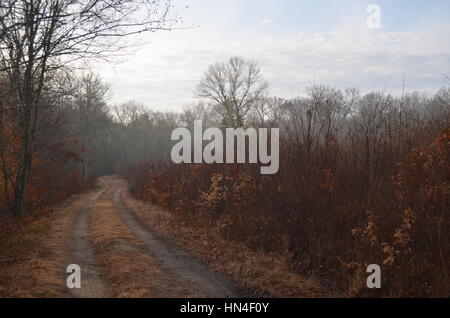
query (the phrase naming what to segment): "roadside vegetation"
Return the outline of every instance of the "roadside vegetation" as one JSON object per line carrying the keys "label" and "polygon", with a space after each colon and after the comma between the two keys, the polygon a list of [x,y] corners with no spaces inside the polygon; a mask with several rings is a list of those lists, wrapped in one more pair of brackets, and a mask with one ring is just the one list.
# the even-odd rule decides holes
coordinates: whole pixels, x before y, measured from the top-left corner
{"label": "roadside vegetation", "polygon": [[[436,93],[406,92],[391,94],[381,91],[360,92],[357,88],[342,89],[320,84],[305,88],[301,96],[288,99],[270,95],[269,86],[257,61],[236,56],[209,66],[193,90],[197,101],[180,112],[153,111],[136,101],[113,105],[108,102],[109,86],[96,74],[78,69],[77,61],[107,56],[122,49],[130,35],[172,29],[178,21],[171,1],[133,0],[43,1],[5,0],[0,5],[0,296],[60,296],[62,292],[59,277],[66,261],[65,248],[75,216],[85,197],[79,194],[92,189],[98,176],[118,174],[127,180],[135,201],[138,217],[176,243],[190,250],[215,269],[233,278],[258,296],[439,297],[450,296],[450,86],[436,88]],[[202,120],[204,128],[280,128],[280,168],[276,175],[260,175],[260,165],[242,164],[195,164],[176,165],[171,162],[171,132],[180,126],[191,130],[195,120]],[[111,259],[110,250],[124,248],[117,241],[130,233],[105,205],[103,214],[93,215],[93,240],[104,274],[117,284],[116,296],[153,296],[153,291],[130,284],[131,271],[146,271],[138,262],[116,271],[108,266],[125,260],[130,255],[125,250]],[[383,289],[371,291],[366,288],[366,267],[370,264],[382,265]],[[74,204],[61,215],[61,205]],[[146,20],[140,13],[147,8]]]}
{"label": "roadside vegetation", "polygon": [[[195,240],[198,247],[193,249],[225,264],[223,270],[235,273],[240,270],[228,263],[233,257],[221,250],[231,249],[225,243],[214,249],[200,247],[210,241],[236,243],[261,256],[256,263],[263,267],[265,257],[276,260],[291,272],[313,279],[342,295],[368,297],[446,297],[449,293],[449,241],[450,220],[448,213],[450,200],[449,89],[445,87],[432,97],[417,93],[408,93],[398,96],[377,92],[361,94],[355,89],[340,90],[318,84],[306,90],[306,97],[289,100],[273,97],[244,102],[250,108],[241,114],[237,107],[225,108],[220,112],[214,98],[210,105],[200,104],[187,109],[180,122],[190,129],[193,120],[203,120],[209,127],[232,125],[244,119],[244,127],[279,127],[281,132],[280,169],[276,175],[260,175],[259,165],[200,164],[178,165],[159,160],[141,162],[123,171],[123,175],[128,179],[132,193],[139,199],[151,202],[171,211],[174,223],[178,223],[201,236],[203,243]],[[240,87],[226,81],[230,78],[240,78],[226,73],[236,71],[233,58],[228,64],[219,64],[209,69],[203,80],[217,79],[216,87]],[[369,264],[380,264],[383,269],[383,289],[370,291],[366,287],[366,269]],[[251,284],[261,278],[268,287],[274,284],[252,272],[258,265],[245,265],[247,259],[238,263],[249,271],[237,275]],[[213,74],[227,74],[222,81],[209,75]],[[261,81],[259,77],[255,84],[260,89]],[[182,235],[171,230],[171,236]],[[230,96],[240,95],[232,90]]]}

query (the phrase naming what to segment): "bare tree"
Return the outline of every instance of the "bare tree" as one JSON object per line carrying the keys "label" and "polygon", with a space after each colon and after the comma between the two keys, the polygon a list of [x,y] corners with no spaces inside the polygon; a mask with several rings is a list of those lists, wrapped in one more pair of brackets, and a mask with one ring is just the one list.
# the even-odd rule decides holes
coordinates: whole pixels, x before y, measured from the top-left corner
{"label": "bare tree", "polygon": [[356,115],[352,117],[349,134],[355,149],[354,158],[359,155],[362,156],[361,160],[363,165],[362,168],[366,185],[371,182],[371,178],[377,175],[378,169],[380,169],[379,162],[379,157],[384,155],[382,148],[387,138],[389,120],[388,118],[390,106],[393,101],[392,95],[386,95],[382,92],[373,92],[363,96],[358,102],[358,111]]}
{"label": "bare tree", "polygon": [[109,124],[108,115],[109,109],[106,103],[106,99],[109,89],[109,85],[105,83],[95,74],[89,73],[76,78],[73,106],[76,117],[74,121],[77,125],[76,129],[79,135],[82,139],[83,146],[85,150],[82,156],[83,170],[84,179],[87,180],[89,175],[89,170],[92,158],[91,154],[95,153],[95,149],[98,149],[98,144],[102,142],[105,134],[104,129],[105,124]]}
{"label": "bare tree", "polygon": [[341,90],[321,85],[314,85],[314,86],[307,88],[307,94],[310,100],[311,109],[316,110],[318,114],[319,128],[323,143],[326,149],[332,140],[336,138],[345,120],[350,113],[359,93],[354,89],[347,89],[344,96]]}
{"label": "bare tree", "polygon": [[113,112],[116,119],[124,126],[128,125],[130,123],[138,120],[145,113],[145,109],[144,105],[139,103],[135,101],[129,101],[119,105],[113,105]]}
{"label": "bare tree", "polygon": [[220,124],[220,118],[218,121],[216,117],[215,107],[211,104],[208,104],[202,101],[198,102],[200,103],[190,105],[184,108],[180,118],[184,126],[193,131],[194,121],[197,120],[202,120],[204,127],[212,127]]}
{"label": "bare tree", "polygon": [[0,71],[4,72],[9,84],[8,104],[15,105],[21,146],[18,171],[15,180],[15,192],[14,209],[17,214],[23,213],[27,185],[30,173],[33,153],[33,145],[42,102],[47,89],[46,82],[52,72],[74,60],[87,57],[99,57],[116,50],[121,46],[120,39],[127,36],[144,32],[169,29],[176,20],[169,17],[172,5],[170,0],[64,0],[1,0],[0,5]]}
{"label": "bare tree", "polygon": [[217,63],[210,66],[203,76],[195,92],[198,97],[208,99],[215,102],[221,108],[224,125],[231,125],[235,127],[243,127],[246,116],[258,100],[262,98],[268,87],[268,82],[263,79],[260,68],[256,62],[244,59],[240,57],[233,57],[226,63]]}
{"label": "bare tree", "polygon": [[255,104],[253,108],[253,115],[258,125],[263,127],[272,125],[275,126],[279,126],[286,112],[285,105],[286,101],[282,98],[274,97],[266,97],[258,100]]}

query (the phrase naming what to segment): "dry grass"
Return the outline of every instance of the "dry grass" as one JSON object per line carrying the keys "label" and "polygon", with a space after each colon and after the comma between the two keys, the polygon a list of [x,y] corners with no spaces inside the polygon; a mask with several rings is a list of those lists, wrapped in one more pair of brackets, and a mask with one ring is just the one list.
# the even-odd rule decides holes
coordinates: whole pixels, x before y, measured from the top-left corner
{"label": "dry grass", "polygon": [[116,189],[115,187],[111,187],[97,202],[92,210],[92,215],[90,231],[91,238],[96,251],[96,255],[99,262],[100,274],[111,284],[113,296],[122,298],[133,297],[196,297],[172,275],[161,269],[155,261],[147,252],[142,242],[136,239],[117,214],[113,204],[112,198]]}
{"label": "dry grass", "polygon": [[76,195],[65,203],[46,211],[42,211],[17,222],[17,220],[9,220],[7,224],[2,225],[2,232],[0,240],[0,297],[67,297],[66,276],[65,269],[69,263],[68,258],[68,242],[73,222],[77,213],[92,192],[81,195]]}
{"label": "dry grass", "polygon": [[178,219],[172,214],[157,206],[134,199],[126,192],[127,205],[133,210],[140,220],[153,228],[178,245],[190,251],[205,262],[211,268],[231,278],[252,292],[253,296],[290,297],[324,297],[333,296],[329,291],[312,279],[307,279],[289,270],[288,265],[288,256],[281,253],[265,253],[252,251],[243,244],[228,241],[222,238],[216,229],[206,226],[194,225],[198,222]]}

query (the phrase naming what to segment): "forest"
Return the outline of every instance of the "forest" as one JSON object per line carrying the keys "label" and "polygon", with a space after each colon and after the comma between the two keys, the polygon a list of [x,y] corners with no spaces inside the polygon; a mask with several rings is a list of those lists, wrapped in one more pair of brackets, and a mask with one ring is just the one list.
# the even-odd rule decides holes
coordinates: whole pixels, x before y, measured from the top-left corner
{"label": "forest", "polygon": [[[73,66],[72,61],[108,53],[118,48],[114,40],[135,33],[172,28],[165,1],[148,2],[152,20],[138,24],[122,20],[136,10],[134,1],[115,1],[122,11],[113,9],[107,1],[1,1],[0,12],[0,216],[0,241],[34,218],[38,218],[73,196],[95,188],[97,177],[116,175],[126,180],[131,195],[136,199],[159,206],[170,214],[174,224],[169,235],[183,237],[187,228],[207,245],[218,239],[218,250],[204,250],[204,256],[221,262],[221,270],[248,287],[264,290],[272,295],[293,296],[285,276],[264,277],[263,271],[272,266],[280,273],[291,273],[314,279],[316,283],[334,294],[355,297],[448,297],[450,283],[450,79],[445,87],[437,87],[434,94],[404,90],[400,95],[381,90],[361,91],[356,86],[341,90],[330,85],[312,84],[297,97],[289,98],[273,96],[257,56],[237,56],[209,65],[192,91],[196,101],[180,111],[157,111],[145,106],[147,101],[131,101],[119,104],[110,103],[111,86],[95,72]],[[195,120],[202,120],[204,128],[280,128],[279,171],[272,175],[262,175],[258,164],[176,164],[171,161],[172,132],[181,126],[193,132]],[[382,264],[384,285],[381,290],[367,290],[366,285],[366,267],[370,264]],[[241,264],[225,251],[228,243],[254,253]],[[1,258],[0,267],[8,262]]]}

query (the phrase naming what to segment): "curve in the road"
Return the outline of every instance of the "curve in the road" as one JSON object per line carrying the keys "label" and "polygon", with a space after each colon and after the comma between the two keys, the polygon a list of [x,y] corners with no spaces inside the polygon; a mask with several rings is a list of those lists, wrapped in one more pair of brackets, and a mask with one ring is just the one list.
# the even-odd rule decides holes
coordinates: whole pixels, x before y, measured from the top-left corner
{"label": "curve in the road", "polygon": [[212,271],[187,252],[179,248],[173,244],[162,238],[150,228],[139,221],[130,208],[129,209],[123,199],[124,186],[121,182],[117,182],[118,187],[114,197],[114,203],[119,214],[123,221],[131,230],[147,247],[148,252],[157,259],[161,267],[166,269],[179,277],[193,288],[206,297],[217,298],[228,298],[242,296],[240,288],[226,278],[219,274]]}

